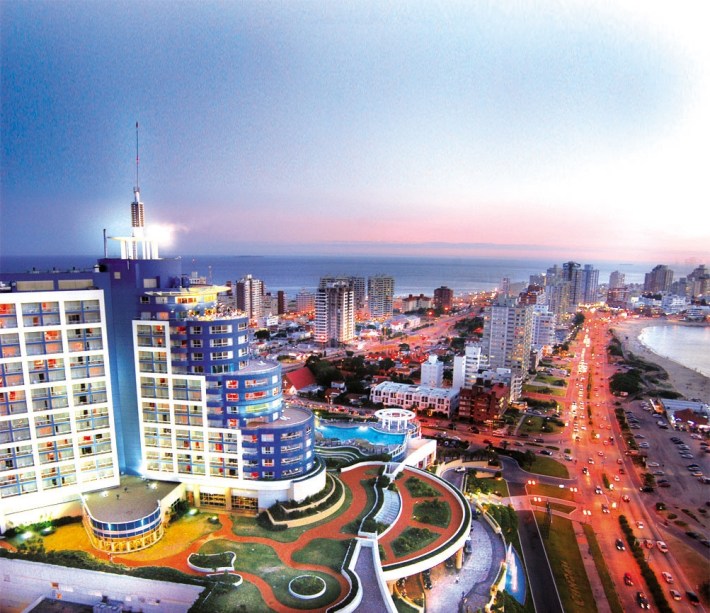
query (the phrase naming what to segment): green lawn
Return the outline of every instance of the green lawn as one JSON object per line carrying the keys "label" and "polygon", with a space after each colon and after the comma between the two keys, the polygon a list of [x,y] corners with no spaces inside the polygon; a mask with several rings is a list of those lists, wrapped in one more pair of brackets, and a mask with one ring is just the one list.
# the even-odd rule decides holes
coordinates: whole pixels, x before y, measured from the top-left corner
{"label": "green lawn", "polygon": [[417,503],[414,507],[413,516],[415,520],[444,528],[448,527],[451,520],[451,510],[448,503],[436,499]]}
{"label": "green lawn", "polygon": [[332,520],[350,508],[353,498],[351,490],[343,484],[345,495],[345,501],[339,510],[325,519],[302,527],[293,527],[286,530],[276,531],[269,530],[258,525],[255,518],[235,514],[232,516],[233,522],[232,532],[236,535],[246,537],[259,537],[268,538],[278,542],[286,543],[295,541],[304,533],[322,524]]}
{"label": "green lawn", "polygon": [[410,527],[392,542],[392,548],[397,556],[402,556],[420,549],[433,542],[438,538],[439,534],[426,528],[418,528]]}
{"label": "green lawn", "polygon": [[340,586],[337,580],[328,574],[317,571],[309,571],[309,573],[320,577],[326,582],[326,591],[324,595],[316,599],[305,601],[294,598],[288,592],[288,582],[295,577],[304,574],[305,571],[289,567],[284,565],[272,547],[258,543],[247,543],[235,542],[224,539],[216,539],[207,542],[201,548],[199,553],[204,554],[232,551],[236,553],[234,568],[236,573],[245,572],[257,575],[263,579],[273,588],[276,598],[285,606],[307,610],[326,606],[334,602],[340,594]]}
{"label": "green lawn", "polygon": [[[565,505],[561,503],[550,502],[550,508],[563,513],[568,514],[575,510],[577,506]],[[539,507],[546,508],[547,501],[543,501],[537,502],[533,501],[532,505]]]}
{"label": "green lawn", "polygon": [[608,602],[611,609],[612,613],[623,613],[624,610],[620,601],[619,597],[600,548],[595,534],[591,526],[585,523],[583,527],[599,576]]}
{"label": "green lawn", "polygon": [[413,497],[419,497],[440,496],[441,494],[433,487],[424,481],[416,477],[409,477],[404,484]]}
{"label": "green lawn", "polygon": [[[567,613],[592,613],[598,611],[575,536],[572,521],[557,516],[553,516],[551,528],[548,535],[543,538],[546,551],[548,556],[562,604],[563,610]],[[536,510],[535,515],[539,525],[542,527],[545,520],[546,514]]]}
{"label": "green lawn", "polygon": [[563,464],[551,458],[542,456],[536,456],[531,467],[528,470],[533,473],[562,478],[569,478],[569,473],[567,467]]}
{"label": "green lawn", "polygon": [[557,486],[539,483],[533,486],[527,486],[528,493],[532,495],[538,495],[571,501],[575,501],[574,493],[567,488],[560,488]]}
{"label": "green lawn", "polygon": [[190,613],[275,613],[273,609],[267,606],[256,586],[245,581],[236,588],[216,583],[212,587],[205,590],[205,595],[190,609]]}
{"label": "green lawn", "polygon": [[324,565],[329,567],[337,572],[339,572],[348,549],[349,539],[338,540],[328,539],[313,539],[304,547],[293,553],[293,561],[302,564]]}

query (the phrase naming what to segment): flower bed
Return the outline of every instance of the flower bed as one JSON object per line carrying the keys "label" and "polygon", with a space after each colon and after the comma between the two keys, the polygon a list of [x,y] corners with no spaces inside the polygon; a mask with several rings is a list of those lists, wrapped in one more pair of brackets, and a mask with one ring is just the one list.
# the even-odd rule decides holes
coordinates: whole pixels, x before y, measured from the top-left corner
{"label": "flower bed", "polygon": [[288,588],[289,592],[293,597],[304,600],[308,600],[317,598],[324,594],[326,590],[326,584],[323,579],[315,575],[301,575],[289,581]]}
{"label": "flower bed", "polygon": [[193,553],[189,556],[187,561],[190,568],[199,572],[210,573],[216,573],[233,570],[236,557],[235,553],[230,551],[213,554],[201,554]]}

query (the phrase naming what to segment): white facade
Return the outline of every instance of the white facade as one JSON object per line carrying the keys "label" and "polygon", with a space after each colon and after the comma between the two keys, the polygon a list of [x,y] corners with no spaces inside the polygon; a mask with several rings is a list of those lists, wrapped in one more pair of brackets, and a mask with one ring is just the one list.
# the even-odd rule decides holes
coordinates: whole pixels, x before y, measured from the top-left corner
{"label": "white facade", "polygon": [[529,365],[533,326],[532,317],[533,309],[529,306],[516,306],[510,302],[487,307],[484,318],[484,330],[482,343],[483,351],[488,357],[489,365],[493,368],[511,368],[514,373],[524,377],[528,370]]}
{"label": "white facade", "polygon": [[355,336],[355,322],[354,291],[350,285],[345,282],[336,281],[327,283],[318,289],[316,294],[315,341],[324,345],[335,345],[352,341]]}
{"label": "white facade", "polygon": [[475,383],[480,369],[485,364],[480,345],[474,344],[467,344],[465,347],[465,354],[462,356],[454,356],[454,362],[452,388],[460,390],[463,387],[469,387]]}
{"label": "white facade", "polygon": [[236,283],[236,307],[246,313],[251,322],[258,321],[264,314],[263,302],[264,286],[261,280],[253,278],[252,275],[247,275]]}
{"label": "white facade", "polygon": [[548,312],[546,308],[542,309],[534,308],[533,313],[533,322],[532,349],[540,349],[546,346],[553,346],[555,343],[555,333],[557,322],[556,314]]}
{"label": "white facade", "polygon": [[454,389],[444,388],[435,388],[422,385],[412,385],[385,381],[371,389],[371,402],[376,403],[381,403],[386,407],[394,406],[402,408],[436,413],[449,417],[453,415],[458,407],[459,391]]}
{"label": "white facade", "polygon": [[444,363],[439,361],[437,355],[431,354],[426,362],[422,363],[421,368],[421,385],[431,387],[442,387],[443,383]]}
{"label": "white facade", "polygon": [[371,317],[376,318],[384,318],[391,317],[393,312],[394,282],[394,278],[389,276],[382,275],[378,275],[368,278],[368,306]]}
{"label": "white facade", "polygon": [[35,521],[60,513],[67,502],[78,499],[81,493],[118,485],[119,475],[112,397],[104,299],[103,290],[76,290],[0,294],[0,531],[16,523],[12,516],[28,521],[27,511],[37,511]]}

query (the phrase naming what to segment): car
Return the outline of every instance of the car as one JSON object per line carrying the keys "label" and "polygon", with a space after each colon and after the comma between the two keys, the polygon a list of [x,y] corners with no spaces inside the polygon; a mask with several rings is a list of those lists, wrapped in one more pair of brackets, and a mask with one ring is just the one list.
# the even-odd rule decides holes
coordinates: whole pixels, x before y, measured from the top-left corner
{"label": "car", "polygon": [[609,514],[610,512],[608,505],[602,503],[601,508],[603,513]]}
{"label": "car", "polygon": [[628,495],[624,495],[623,497],[622,495],[622,500],[625,502],[630,502],[630,497]]}
{"label": "car", "polygon": [[651,493],[655,491],[655,488],[651,486],[643,486],[639,488],[641,492],[646,493]]}
{"label": "car", "polygon": [[615,547],[616,545],[617,550],[621,551],[625,551],[625,546],[623,542],[620,538],[617,538],[615,542]]}
{"label": "car", "polygon": [[668,488],[671,487],[671,483],[667,481],[663,481],[658,483],[658,487],[664,488]]}
{"label": "car", "polygon": [[595,494],[597,494],[599,495],[603,493],[602,487],[597,485],[595,488]]}
{"label": "car", "polygon": [[700,539],[702,535],[694,531],[686,531],[686,533],[685,534],[689,537],[693,539]]}
{"label": "car", "polygon": [[661,574],[664,580],[669,584],[673,584],[674,582],[673,575],[672,577],[671,573],[663,571]]}
{"label": "car", "polygon": [[543,449],[544,450],[540,450],[540,454],[548,456],[552,456],[553,455],[552,451]]}
{"label": "car", "polygon": [[616,482],[620,482],[620,477],[618,475],[614,475],[614,481]]}
{"label": "car", "polygon": [[667,546],[664,541],[658,540],[657,542],[656,540],[656,545],[661,552],[665,554],[669,551]]}
{"label": "car", "polygon": [[604,455],[603,451],[599,451],[598,454],[598,456],[603,457],[604,457]]}
{"label": "car", "polygon": [[643,592],[639,591],[636,596],[637,602],[640,608],[645,609],[650,609],[650,605],[646,596]]}
{"label": "car", "polygon": [[691,475],[691,476],[699,478],[704,476],[704,474],[700,471],[695,471],[690,473]]}
{"label": "car", "polygon": [[647,449],[650,448],[650,444],[647,442],[643,442],[639,444],[639,448]]}
{"label": "car", "polygon": [[631,574],[628,572],[626,572],[623,577],[624,583],[625,585],[629,586],[633,586],[633,580]]}
{"label": "car", "polygon": [[636,525],[638,529],[643,529],[644,527],[644,523],[641,521],[636,521]]}
{"label": "car", "polygon": [[585,465],[582,470],[583,474],[588,475],[589,473],[589,471],[587,467]]}
{"label": "car", "polygon": [[620,475],[626,474],[626,472],[625,470],[622,466],[618,471]]}
{"label": "car", "polygon": [[678,601],[682,600],[681,599],[681,595],[677,590],[671,589],[670,588],[669,592],[673,600]]}
{"label": "car", "polygon": [[455,472],[460,473],[464,473],[466,470],[466,468],[462,466],[458,466],[460,467],[454,468]]}
{"label": "car", "polygon": [[647,465],[647,467],[650,467],[655,468],[660,466],[661,465],[657,462],[648,462]]}
{"label": "car", "polygon": [[698,606],[700,602],[698,597],[694,592],[690,591],[686,591],[686,598],[687,596],[689,602],[694,606]]}

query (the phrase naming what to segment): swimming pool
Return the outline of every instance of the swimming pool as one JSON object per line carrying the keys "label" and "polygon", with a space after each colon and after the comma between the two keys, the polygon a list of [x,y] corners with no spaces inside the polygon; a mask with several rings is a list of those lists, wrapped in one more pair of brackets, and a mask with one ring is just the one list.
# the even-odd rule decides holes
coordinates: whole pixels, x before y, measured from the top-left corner
{"label": "swimming pool", "polygon": [[377,430],[371,426],[362,425],[356,426],[339,426],[328,424],[318,424],[315,429],[326,439],[337,439],[341,441],[346,441],[358,439],[363,439],[374,445],[400,445],[405,442],[405,433],[388,433]]}

